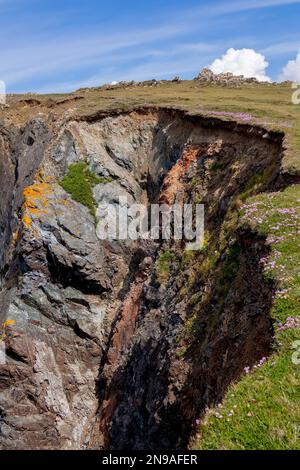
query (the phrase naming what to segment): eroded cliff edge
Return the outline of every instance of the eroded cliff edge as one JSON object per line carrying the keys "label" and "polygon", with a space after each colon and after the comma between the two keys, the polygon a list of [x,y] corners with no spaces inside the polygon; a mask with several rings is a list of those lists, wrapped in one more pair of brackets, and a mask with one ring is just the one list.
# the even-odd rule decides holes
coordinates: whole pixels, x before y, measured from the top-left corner
{"label": "eroded cliff edge", "polygon": [[[273,334],[272,321],[269,315],[274,287],[263,275],[260,260],[269,252],[265,240],[246,226],[239,226],[236,215],[238,206],[246,195],[282,187],[285,183],[281,171],[283,135],[257,127],[190,115],[176,110],[147,108],[125,113],[116,113],[62,120],[58,123],[38,117],[21,129],[12,125],[1,129],[1,301],[1,319],[15,319],[14,333],[7,339],[7,363],[0,366],[1,448],[35,448],[100,448],[135,449],[186,448],[196,415],[220,400],[230,382],[238,378],[245,366],[253,364],[271,351]],[[104,201],[117,205],[119,196],[123,195],[133,202],[200,202],[205,204],[207,237],[206,249],[189,257],[180,243],[170,245],[150,242],[101,242],[97,237],[94,217],[86,207],[74,201],[57,182],[68,172],[68,165],[83,160],[103,182],[94,187],[94,197],[97,205]]]}

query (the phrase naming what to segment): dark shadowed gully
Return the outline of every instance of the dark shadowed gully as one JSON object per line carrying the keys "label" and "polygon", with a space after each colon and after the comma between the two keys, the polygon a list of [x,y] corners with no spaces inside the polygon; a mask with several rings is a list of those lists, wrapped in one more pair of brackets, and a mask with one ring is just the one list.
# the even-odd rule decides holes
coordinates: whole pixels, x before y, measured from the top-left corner
{"label": "dark shadowed gully", "polygon": [[[0,164],[1,186],[0,213],[1,323],[7,318],[15,321],[13,332],[6,337],[7,361],[0,368],[0,444],[3,449],[171,449],[186,449],[197,418],[209,407],[219,403],[230,383],[240,377],[244,367],[252,365],[272,351],[273,325],[269,315],[275,286],[264,277],[260,261],[269,253],[264,237],[238,221],[238,208],[246,196],[284,186],[286,179],[280,174],[283,134],[269,132],[259,127],[197,116],[170,109],[148,108],[133,111],[62,120],[54,131],[52,122],[39,118],[32,120],[22,129],[12,126],[0,129]],[[204,249],[188,254],[182,242],[121,241],[100,241],[96,236],[95,218],[89,209],[66,193],[59,183],[68,172],[68,166],[84,161],[99,180],[92,190],[96,208],[102,201],[118,205],[118,196],[126,196],[130,202],[201,203],[205,204],[206,228]]]}

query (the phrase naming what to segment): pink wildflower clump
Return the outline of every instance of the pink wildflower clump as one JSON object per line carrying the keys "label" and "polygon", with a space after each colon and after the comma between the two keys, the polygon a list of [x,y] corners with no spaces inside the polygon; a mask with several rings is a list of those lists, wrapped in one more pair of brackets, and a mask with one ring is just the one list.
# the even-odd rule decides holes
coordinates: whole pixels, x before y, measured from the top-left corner
{"label": "pink wildflower clump", "polygon": [[277,212],[281,214],[287,214],[294,215],[296,212],[294,208],[280,208],[282,209],[278,209]]}
{"label": "pink wildflower clump", "polygon": [[244,370],[245,374],[248,374],[252,371],[250,370],[257,369],[259,368],[266,363],[267,359],[265,356],[261,358],[259,362],[252,367],[252,369],[251,368],[250,366],[245,367]]}
{"label": "pink wildflower clump", "polygon": [[261,204],[261,203],[257,201],[257,202],[250,204],[243,205],[240,209],[245,210],[243,217],[244,220],[250,219],[252,222],[261,224],[264,221],[265,215],[264,213],[263,215],[257,206]]}
{"label": "pink wildflower clump", "polygon": [[265,271],[270,271],[276,268],[276,261],[274,260],[270,260],[270,259],[266,257],[262,257],[260,260],[260,264],[264,267]]}
{"label": "pink wildflower clump", "polygon": [[231,117],[241,121],[250,121],[255,119],[254,117],[248,114],[240,112],[228,112],[216,111],[212,111],[211,113],[218,116]]}
{"label": "pink wildflower clump", "polygon": [[254,369],[260,368],[262,365],[266,363],[267,359],[268,358],[264,357],[262,358],[261,358],[259,362],[255,365],[254,364]]}
{"label": "pink wildflower clump", "polygon": [[269,235],[267,239],[267,243],[270,244],[276,244],[281,242],[286,238],[283,236],[275,236]]}
{"label": "pink wildflower clump", "polygon": [[282,331],[290,329],[294,329],[298,327],[300,324],[300,316],[296,316],[298,317],[288,317],[285,323],[279,323],[278,327],[278,331]]}

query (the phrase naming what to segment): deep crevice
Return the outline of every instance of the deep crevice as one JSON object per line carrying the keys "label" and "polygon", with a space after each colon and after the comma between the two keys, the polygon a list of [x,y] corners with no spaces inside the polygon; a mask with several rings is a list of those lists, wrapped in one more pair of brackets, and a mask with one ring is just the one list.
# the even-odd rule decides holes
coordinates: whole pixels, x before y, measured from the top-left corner
{"label": "deep crevice", "polygon": [[[234,294],[232,286],[227,291],[216,294],[218,277],[207,287],[203,282],[197,288],[210,288],[211,298],[206,307],[208,317],[215,311],[221,295],[222,303],[218,307],[213,325],[207,326],[203,320],[202,337],[190,345],[186,361],[195,365],[186,377],[180,377],[181,382],[173,404],[163,404],[170,399],[168,388],[176,379],[174,372],[177,346],[173,338],[174,332],[178,332],[190,314],[188,303],[183,317],[173,313],[179,300],[176,283],[182,273],[176,269],[169,281],[165,299],[152,293],[157,286],[155,272],[151,272],[149,285],[143,289],[132,342],[121,362],[115,365],[112,377],[106,368],[107,357],[120,317],[115,318],[107,351],[100,368],[98,424],[95,429],[91,445],[114,449],[186,449],[195,419],[207,406],[211,406],[221,400],[229,384],[240,376],[244,366],[255,362],[272,351],[273,331],[270,316],[274,286],[266,284],[259,263],[260,257],[268,251],[264,242],[258,235],[248,233],[238,234],[233,231],[230,235],[238,237],[243,259],[249,262],[247,274],[238,269],[231,281],[233,286],[239,276],[243,276],[245,286],[235,286],[235,293],[243,299],[242,290],[252,282],[257,286],[251,294],[250,307],[244,307],[246,318],[251,309],[255,308],[257,296],[264,292],[265,304],[260,313],[262,323],[259,327],[245,319],[245,331],[241,333],[242,325],[238,315],[241,304],[233,314],[235,337],[222,339],[222,318],[227,315],[226,304]],[[162,141],[165,161],[163,172],[159,176],[149,172],[146,186],[149,203],[158,201],[162,191],[169,191],[175,198],[177,187],[167,179],[169,170],[176,167],[189,147],[199,149],[197,160],[187,170],[186,174],[178,173],[186,192],[185,197],[190,201],[200,190],[201,200],[208,209],[207,226],[216,239],[228,212],[234,206],[236,198],[248,191],[248,196],[274,189],[280,174],[283,134],[269,132],[257,127],[188,115],[174,110],[158,112],[158,126],[154,132],[154,141],[169,120],[168,139]],[[237,351],[231,359],[231,371],[224,372],[218,365],[216,373],[213,366],[207,368],[211,371],[198,369],[196,357],[206,362],[208,351],[212,350],[214,355],[224,355],[229,346]],[[129,270],[129,275],[120,294],[124,301],[136,278],[139,260],[134,255]],[[187,137],[194,127],[200,125],[203,137],[192,140]],[[218,138],[230,141],[222,144],[219,150],[213,150]],[[212,174],[210,166],[219,162],[223,166]],[[222,197],[214,200],[214,192],[223,187]],[[240,350],[239,333],[244,337],[245,350]],[[256,348],[247,350],[254,334]],[[257,188],[255,179],[258,174],[262,175]],[[147,296],[151,288],[153,300],[149,302]],[[254,178],[253,189],[249,185],[250,178]],[[238,172],[233,165],[239,163],[241,168]],[[154,330],[157,340],[151,339]],[[265,329],[265,337],[258,337]],[[198,372],[202,378],[199,383],[197,378]],[[178,134],[181,124],[183,133]],[[144,110],[136,110],[138,114]]]}

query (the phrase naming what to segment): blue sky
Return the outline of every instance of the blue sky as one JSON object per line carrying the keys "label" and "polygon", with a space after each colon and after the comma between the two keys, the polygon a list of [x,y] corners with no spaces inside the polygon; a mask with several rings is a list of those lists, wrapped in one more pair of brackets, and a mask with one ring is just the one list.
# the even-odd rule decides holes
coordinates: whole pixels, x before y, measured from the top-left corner
{"label": "blue sky", "polygon": [[230,48],[251,48],[265,56],[270,65],[267,71],[268,76],[276,81],[287,62],[295,59],[300,48],[300,0],[197,0],[153,0],[149,1],[119,0],[110,1],[81,0],[0,0],[0,16],[1,20],[0,79],[5,81],[9,92],[65,92],[87,86],[97,86],[107,82],[133,79],[170,78],[177,74],[184,78],[192,78],[204,67],[223,55]]}

